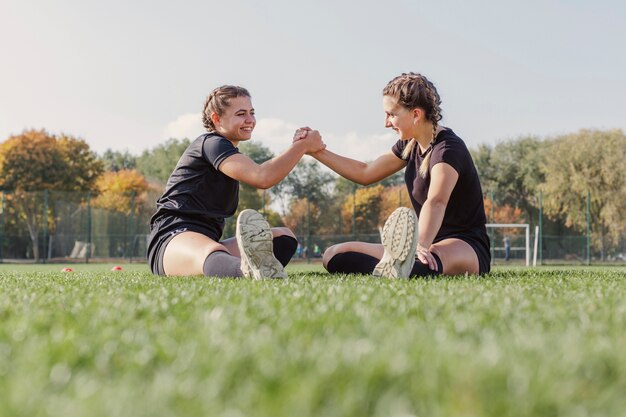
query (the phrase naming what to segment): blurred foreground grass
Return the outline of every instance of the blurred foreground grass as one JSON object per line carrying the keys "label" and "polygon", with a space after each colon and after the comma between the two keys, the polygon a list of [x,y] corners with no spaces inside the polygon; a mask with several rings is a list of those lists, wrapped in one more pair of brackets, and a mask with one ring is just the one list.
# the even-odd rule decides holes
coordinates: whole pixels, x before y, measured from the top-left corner
{"label": "blurred foreground grass", "polygon": [[122,272],[109,272],[111,265],[74,265],[74,273],[58,273],[62,266],[0,267],[0,416],[341,416],[623,416],[626,409],[626,268],[579,268],[497,269],[488,276],[405,281],[356,276],[333,276],[320,272],[319,266],[303,264],[291,267],[288,281],[219,280],[199,277],[165,278],[152,276],[145,265],[125,265]]}

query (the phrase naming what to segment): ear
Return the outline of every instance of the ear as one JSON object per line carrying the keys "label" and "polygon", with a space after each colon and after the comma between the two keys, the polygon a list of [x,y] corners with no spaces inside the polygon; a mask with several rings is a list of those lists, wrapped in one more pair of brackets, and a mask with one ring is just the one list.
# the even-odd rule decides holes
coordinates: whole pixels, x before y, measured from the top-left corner
{"label": "ear", "polygon": [[417,124],[424,116],[424,111],[420,108],[415,108],[411,110],[411,112],[413,116],[413,120],[414,124]]}
{"label": "ear", "polygon": [[210,116],[210,118],[216,128],[217,128],[219,123],[220,119],[219,115],[215,112],[212,112]]}

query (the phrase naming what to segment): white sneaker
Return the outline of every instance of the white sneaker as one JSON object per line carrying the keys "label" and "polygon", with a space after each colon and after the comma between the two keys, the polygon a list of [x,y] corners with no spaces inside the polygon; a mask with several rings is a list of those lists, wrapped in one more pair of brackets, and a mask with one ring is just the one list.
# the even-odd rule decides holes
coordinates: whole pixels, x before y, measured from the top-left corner
{"label": "white sneaker", "polygon": [[256,279],[267,278],[287,278],[287,275],[282,265],[275,257],[273,253],[273,236],[269,225],[262,215],[255,211],[250,209],[245,209],[239,214],[236,227],[236,236],[237,242],[241,256],[241,269],[244,276]]}
{"label": "white sneaker", "polygon": [[382,277],[401,278],[408,278],[415,261],[415,256],[418,237],[417,224],[417,216],[413,210],[405,207],[400,207],[394,211],[386,221],[381,233],[381,239],[384,249],[384,254],[381,260],[376,266],[373,272],[374,276]]}

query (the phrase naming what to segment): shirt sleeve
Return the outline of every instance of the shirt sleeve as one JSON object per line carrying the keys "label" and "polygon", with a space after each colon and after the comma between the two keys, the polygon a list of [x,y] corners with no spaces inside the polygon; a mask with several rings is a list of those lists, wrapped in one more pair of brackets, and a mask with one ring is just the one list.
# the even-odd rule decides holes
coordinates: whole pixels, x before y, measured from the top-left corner
{"label": "shirt sleeve", "polygon": [[468,152],[465,147],[454,141],[443,141],[435,145],[432,152],[430,163],[430,168],[431,168],[438,163],[445,162],[451,166],[461,175],[468,159]]}
{"label": "shirt sleeve", "polygon": [[407,143],[407,141],[399,140],[393,145],[391,151],[399,158],[404,160],[406,160],[402,158],[402,154]]}
{"label": "shirt sleeve", "polygon": [[218,169],[222,162],[234,154],[240,153],[237,147],[236,147],[228,140],[219,136],[210,136],[205,139],[203,146],[203,153],[208,162]]}

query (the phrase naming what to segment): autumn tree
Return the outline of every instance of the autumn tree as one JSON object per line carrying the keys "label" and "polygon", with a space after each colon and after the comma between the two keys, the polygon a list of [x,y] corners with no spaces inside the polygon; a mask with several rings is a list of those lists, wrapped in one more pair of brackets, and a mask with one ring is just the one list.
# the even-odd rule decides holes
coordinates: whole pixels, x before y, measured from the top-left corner
{"label": "autumn tree", "polygon": [[63,134],[58,136],[50,135],[44,130],[26,130],[20,134],[10,137],[0,145],[0,189],[10,193],[8,197],[20,203],[15,205],[19,219],[25,223],[33,246],[33,255],[36,260],[40,259],[38,238],[43,223],[50,225],[54,223],[51,210],[44,214],[45,205],[41,194],[47,190],[66,191],[87,191],[93,189],[95,181],[102,171],[102,164],[91,150],[84,140]]}
{"label": "autumn tree", "polygon": [[485,213],[488,223],[496,223],[505,224],[522,223],[523,217],[522,210],[518,207],[513,207],[507,204],[500,205],[494,204],[490,198],[485,198],[484,203]]}
{"label": "autumn tree", "polygon": [[[301,160],[284,180],[272,189],[272,193],[281,200],[286,223],[297,220],[298,224],[292,224],[292,230],[306,228],[310,225],[316,235],[332,233],[339,218],[339,209],[336,205],[332,193],[333,174],[323,170],[318,162],[313,160]],[[292,211],[297,207],[301,207],[312,214],[308,216],[292,215]]]}
{"label": "autumn tree", "polygon": [[136,170],[125,169],[115,172],[109,171],[101,175],[96,181],[97,197],[93,199],[92,206],[96,208],[101,208],[129,215],[134,208],[145,203],[145,193],[148,189],[148,184],[144,177]]}
{"label": "autumn tree", "polygon": [[389,186],[384,188],[381,195],[381,206],[378,223],[383,224],[391,214],[395,210],[400,207],[406,207],[413,208],[412,204],[410,200],[407,187],[404,185],[397,185],[393,186]]}
{"label": "autumn tree", "polygon": [[[309,233],[314,234],[319,234],[317,229],[313,229],[321,212],[316,205],[305,198],[300,198],[291,200],[288,212],[283,217],[284,224],[297,235],[300,237],[306,237]],[[312,227],[309,227],[309,219],[311,219]]]}
{"label": "autumn tree", "polygon": [[626,231],[626,197],[626,170],[624,162],[626,158],[626,137],[621,130],[602,131],[598,130],[582,130],[574,134],[565,135],[557,138],[543,151],[551,157],[546,158],[543,168],[545,183],[541,186],[544,193],[544,211],[551,217],[562,217],[568,227],[573,227],[581,232],[585,231],[587,226],[586,209],[588,192],[590,197],[590,212],[591,230],[594,246],[599,247],[603,260],[609,246],[617,244]]}
{"label": "autumn tree", "polygon": [[360,188],[352,195],[348,195],[345,199],[342,206],[343,232],[348,233],[352,232],[353,219],[356,225],[356,230],[362,233],[376,233],[381,225],[381,217],[383,193],[385,187],[381,184],[376,186]]}

